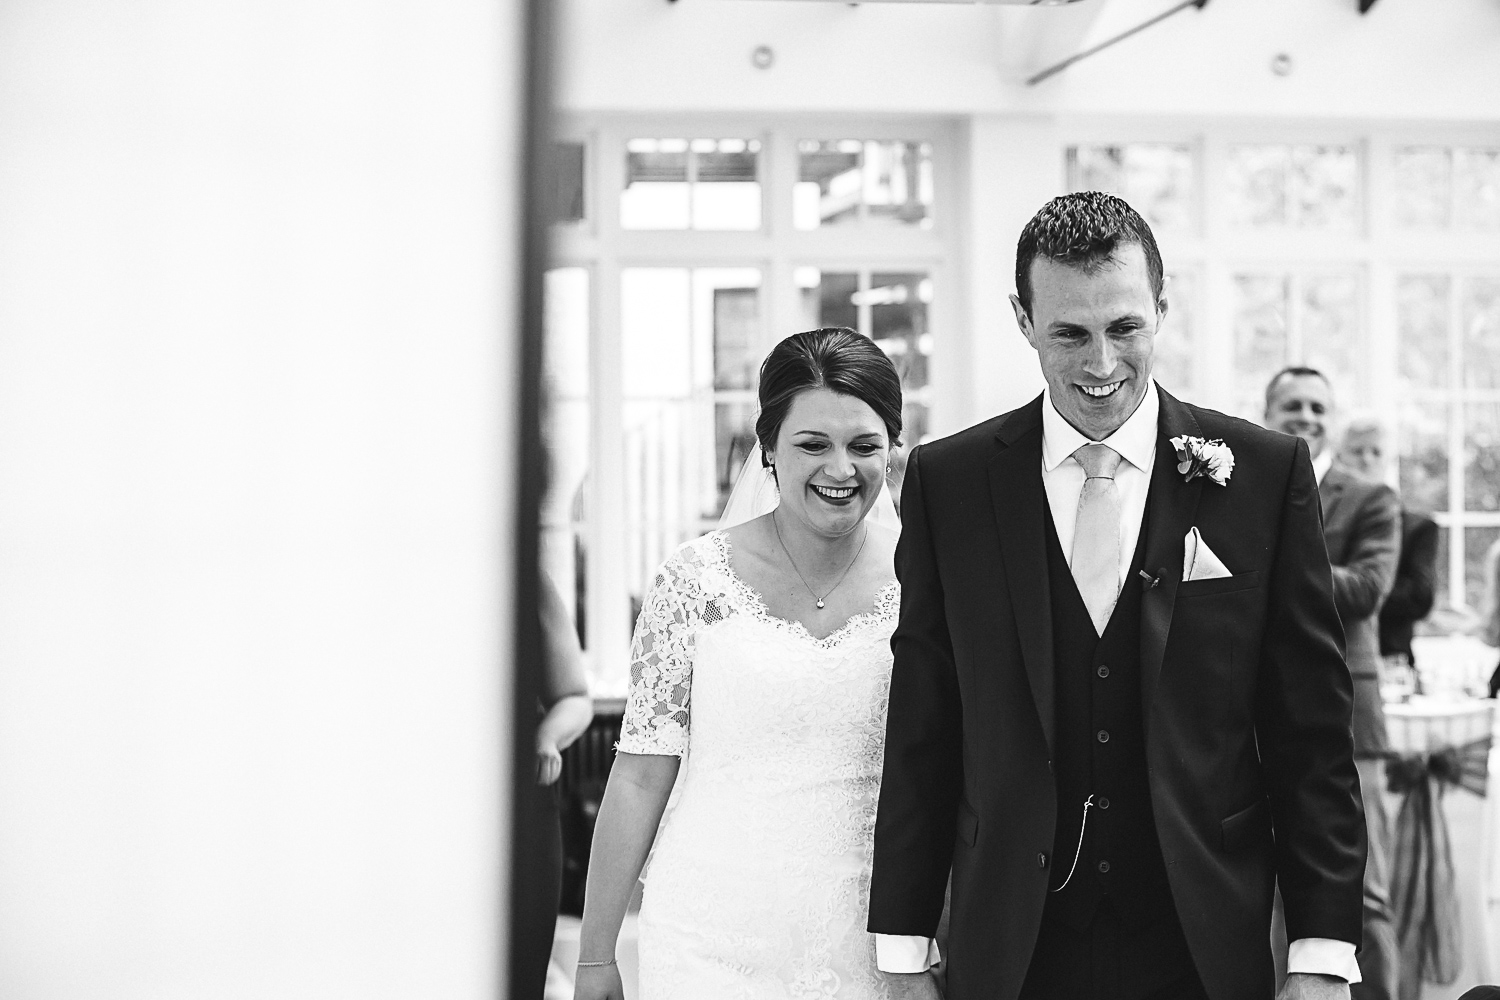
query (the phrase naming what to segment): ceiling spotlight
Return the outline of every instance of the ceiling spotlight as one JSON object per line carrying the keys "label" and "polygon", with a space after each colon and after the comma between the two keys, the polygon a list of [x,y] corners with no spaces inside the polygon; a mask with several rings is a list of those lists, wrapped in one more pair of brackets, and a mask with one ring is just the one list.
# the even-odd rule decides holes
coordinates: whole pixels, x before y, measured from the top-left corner
{"label": "ceiling spotlight", "polygon": [[1292,58],[1288,53],[1277,53],[1272,59],[1270,65],[1271,71],[1276,75],[1282,77],[1288,76],[1292,73],[1293,67],[1293,62]]}
{"label": "ceiling spotlight", "polygon": [[752,64],[755,68],[764,70],[770,68],[774,61],[774,53],[771,47],[767,45],[761,45],[752,50],[751,59]]}

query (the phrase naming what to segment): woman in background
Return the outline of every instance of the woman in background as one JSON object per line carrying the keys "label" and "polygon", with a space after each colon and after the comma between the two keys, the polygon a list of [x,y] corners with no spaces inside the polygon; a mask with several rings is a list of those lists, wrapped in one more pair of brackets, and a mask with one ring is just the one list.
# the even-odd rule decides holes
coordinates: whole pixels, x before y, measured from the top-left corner
{"label": "woman in background", "polygon": [[[623,1000],[614,949],[628,900],[656,839],[639,917],[640,1000],[812,996],[867,1000],[888,996],[865,928],[874,819],[883,753],[893,631],[900,599],[892,565],[896,532],[867,516],[879,503],[893,515],[884,486],[889,452],[901,434],[901,388],[892,363],[869,339],[839,327],[792,335],[774,348],[761,369],[757,435],[765,463],[742,473],[735,495],[759,493],[744,482],[762,475],[776,506],[681,546],[664,564],[647,593],[633,643],[632,682],[618,752],[597,822],[587,888],[576,993],[578,1000]],[[684,756],[681,795],[664,824],[662,815]]]}
{"label": "woman in background", "polygon": [[[1500,538],[1488,548],[1484,559],[1485,609],[1481,635],[1484,642],[1492,647],[1500,646],[1500,578]],[[1488,682],[1488,697],[1495,698],[1500,694],[1500,665],[1497,665]]]}
{"label": "woman in background", "polygon": [[545,871],[547,892],[529,901],[530,908],[517,935],[515,982],[523,984],[519,1000],[541,1000],[544,994],[560,897],[563,856],[560,819],[556,785],[562,770],[561,752],[583,735],[592,720],[593,710],[573,620],[554,584],[543,574],[539,589],[539,612],[546,652],[542,682],[542,714],[535,737],[536,785],[531,801],[518,803],[518,807],[528,807],[539,830],[542,849],[534,861]]}

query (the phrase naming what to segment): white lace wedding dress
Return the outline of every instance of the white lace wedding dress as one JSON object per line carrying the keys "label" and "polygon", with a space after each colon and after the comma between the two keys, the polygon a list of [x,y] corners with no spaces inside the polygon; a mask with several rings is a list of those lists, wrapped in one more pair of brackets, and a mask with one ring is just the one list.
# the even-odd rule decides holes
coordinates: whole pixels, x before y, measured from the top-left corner
{"label": "white lace wedding dress", "polygon": [[873,609],[820,640],[799,624],[771,617],[759,595],[731,572],[728,537],[721,530],[685,544],[667,561],[645,598],[633,646],[632,682],[619,749],[629,753],[687,755],[678,800],[664,821],[647,874],[639,927],[640,1000],[712,1000],[835,997],[850,1000],[887,997],[866,926],[872,838],[881,770],[891,662],[890,641],[900,597],[894,582],[882,591]]}

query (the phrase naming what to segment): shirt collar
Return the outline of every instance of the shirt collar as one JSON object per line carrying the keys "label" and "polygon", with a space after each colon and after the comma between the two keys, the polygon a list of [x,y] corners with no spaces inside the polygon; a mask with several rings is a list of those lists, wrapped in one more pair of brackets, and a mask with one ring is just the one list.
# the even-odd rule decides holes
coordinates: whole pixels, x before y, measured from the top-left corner
{"label": "shirt collar", "polygon": [[1325,443],[1324,448],[1317,458],[1312,459],[1312,464],[1318,486],[1320,485],[1333,464],[1334,457],[1332,449]]}
{"label": "shirt collar", "polygon": [[1092,442],[1069,423],[1057,410],[1052,401],[1049,386],[1045,391],[1042,411],[1044,472],[1049,473],[1074,454],[1078,448],[1091,443],[1105,443],[1139,470],[1150,471],[1153,462],[1157,442],[1160,401],[1156,385],[1152,379],[1145,395],[1135,411],[1117,430],[1102,442]]}

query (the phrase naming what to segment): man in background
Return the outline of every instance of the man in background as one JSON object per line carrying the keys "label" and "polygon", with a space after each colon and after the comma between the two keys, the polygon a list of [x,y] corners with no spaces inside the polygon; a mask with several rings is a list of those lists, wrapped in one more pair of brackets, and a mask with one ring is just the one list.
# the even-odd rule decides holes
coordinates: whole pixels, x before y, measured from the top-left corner
{"label": "man in background", "polygon": [[[1415,624],[1428,616],[1434,605],[1438,532],[1436,523],[1429,517],[1402,507],[1400,557],[1394,584],[1379,613],[1379,649],[1389,667],[1410,670],[1414,663],[1412,640]],[[1372,482],[1385,482],[1384,430],[1377,420],[1366,416],[1349,421],[1337,457],[1337,464]]]}
{"label": "man in background", "polygon": [[1300,437],[1307,443],[1318,482],[1326,545],[1332,567],[1335,602],[1346,636],[1346,659],[1354,684],[1353,737],[1368,831],[1368,856],[1364,880],[1363,944],[1357,956],[1363,982],[1351,986],[1353,1000],[1395,1000],[1397,947],[1390,904],[1390,831],[1382,796],[1387,739],[1380,690],[1381,659],[1378,626],[1379,609],[1392,588],[1400,556],[1400,502],[1389,487],[1335,466],[1329,435],[1334,413],[1334,393],[1328,378],[1316,369],[1290,366],[1272,378],[1266,389],[1265,426]]}

